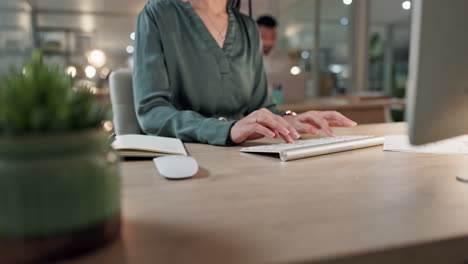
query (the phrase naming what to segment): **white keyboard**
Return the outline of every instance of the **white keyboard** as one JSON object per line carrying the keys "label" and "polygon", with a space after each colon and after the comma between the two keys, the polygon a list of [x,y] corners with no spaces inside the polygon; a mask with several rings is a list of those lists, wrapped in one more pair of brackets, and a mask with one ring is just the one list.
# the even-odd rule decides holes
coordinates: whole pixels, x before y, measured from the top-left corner
{"label": "white keyboard", "polygon": [[283,143],[279,144],[266,145],[242,148],[240,152],[261,153],[278,153],[282,161],[285,161],[333,153],[368,147],[384,144],[385,138],[383,137],[367,136],[342,136],[340,137],[328,137],[316,139],[299,140],[292,144]]}

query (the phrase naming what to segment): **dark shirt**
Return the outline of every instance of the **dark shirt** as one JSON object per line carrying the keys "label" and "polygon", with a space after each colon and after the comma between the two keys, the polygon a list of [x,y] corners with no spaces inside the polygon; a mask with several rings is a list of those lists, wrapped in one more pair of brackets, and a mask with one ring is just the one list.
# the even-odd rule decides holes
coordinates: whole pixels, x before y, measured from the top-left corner
{"label": "dark shirt", "polygon": [[[184,2],[177,0],[151,0],[140,14],[138,18],[135,43],[134,84],[135,105],[139,124],[146,134],[179,138],[186,142],[197,142],[218,145],[226,145],[230,129],[234,122],[256,110],[266,108],[277,113],[274,102],[269,94],[264,70],[260,38],[256,24],[253,20],[234,9],[228,9],[229,21],[224,47],[220,48],[215,40],[189,2]],[[228,121],[219,121],[218,117],[227,117]]]}

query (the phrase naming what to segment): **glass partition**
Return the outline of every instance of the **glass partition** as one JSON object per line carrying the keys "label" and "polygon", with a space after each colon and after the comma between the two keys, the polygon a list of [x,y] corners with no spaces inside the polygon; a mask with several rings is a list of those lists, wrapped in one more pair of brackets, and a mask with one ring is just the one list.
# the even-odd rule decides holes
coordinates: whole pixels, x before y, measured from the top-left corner
{"label": "glass partition", "polygon": [[[290,61],[290,66],[285,74],[302,74],[307,77],[306,90],[308,96],[330,96],[345,92],[349,82],[350,68],[349,48],[350,44],[350,5],[340,0],[263,0],[253,2],[253,8],[254,19],[265,14],[274,16],[278,22],[278,36],[276,46],[278,50],[288,54]],[[246,2],[245,0],[243,11],[247,13]]]}
{"label": "glass partition", "polygon": [[350,42],[352,12],[351,7],[352,1],[332,0],[321,0],[320,17],[320,50],[322,54],[320,64],[321,85],[320,96],[330,96],[340,94],[347,92],[350,81],[351,64],[350,51],[351,44]]}
{"label": "glass partition", "polygon": [[[352,37],[355,32],[353,28],[356,0],[312,0],[254,0],[253,5],[253,15],[255,19],[264,14],[272,15],[279,21],[278,38],[276,48],[289,55],[291,62],[291,73],[308,73],[307,93],[310,96],[332,96],[351,92],[352,81],[353,49]],[[389,95],[400,97],[404,96],[408,71],[408,62],[411,7],[411,1],[403,0],[394,1],[380,0],[369,0],[370,7],[369,18],[369,48],[368,53],[369,67],[368,75],[369,83],[367,90],[385,93]],[[247,1],[243,1],[243,11],[248,14]]]}
{"label": "glass partition", "polygon": [[396,97],[404,97],[408,72],[409,48],[410,37],[411,1],[405,1],[371,0],[370,29],[369,44],[369,90],[374,91],[380,91]]}

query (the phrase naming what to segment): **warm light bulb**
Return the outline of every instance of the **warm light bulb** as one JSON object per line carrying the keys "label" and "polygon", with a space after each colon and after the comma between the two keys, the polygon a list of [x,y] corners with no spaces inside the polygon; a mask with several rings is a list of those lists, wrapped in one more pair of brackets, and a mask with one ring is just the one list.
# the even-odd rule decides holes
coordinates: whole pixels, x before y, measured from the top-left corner
{"label": "warm light bulb", "polygon": [[126,47],[126,52],[130,54],[132,54],[134,51],[134,47],[130,45]]}
{"label": "warm light bulb", "polygon": [[111,132],[113,129],[113,125],[112,121],[106,120],[108,121],[105,121],[102,123],[103,127],[104,130],[108,132]]}
{"label": "warm light bulb", "polygon": [[343,71],[343,67],[339,65],[335,65],[337,64],[333,65],[330,65],[329,67],[330,71],[336,74],[338,74],[342,72]]}
{"label": "warm light bulb", "polygon": [[92,66],[87,66],[85,69],[85,73],[88,78],[91,79],[95,77],[96,76],[96,72],[97,72],[95,68]]}
{"label": "warm light bulb", "polygon": [[77,70],[76,67],[72,66],[69,66],[68,68],[67,66],[66,73],[69,75],[73,78],[75,78],[77,74]]}
{"label": "warm light bulb", "polygon": [[410,10],[411,8],[411,3],[410,1],[406,1],[402,3],[402,8],[405,10]]}
{"label": "warm light bulb", "polygon": [[298,75],[302,72],[301,71],[300,67],[296,66],[293,66],[290,71],[292,75]]}
{"label": "warm light bulb", "polygon": [[88,62],[93,66],[99,68],[105,65],[106,61],[106,56],[104,52],[100,50],[94,50],[88,53]]}

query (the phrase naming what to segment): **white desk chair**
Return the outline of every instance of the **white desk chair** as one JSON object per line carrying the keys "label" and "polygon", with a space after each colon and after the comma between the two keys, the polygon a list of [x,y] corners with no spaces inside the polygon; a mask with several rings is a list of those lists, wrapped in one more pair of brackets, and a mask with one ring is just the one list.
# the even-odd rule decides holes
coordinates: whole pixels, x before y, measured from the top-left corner
{"label": "white desk chair", "polygon": [[135,134],[142,134],[141,129],[137,120],[134,105],[132,78],[132,71],[129,69],[121,69],[113,72],[110,76],[109,82],[110,86],[110,92],[113,114],[114,131],[116,135]]}

